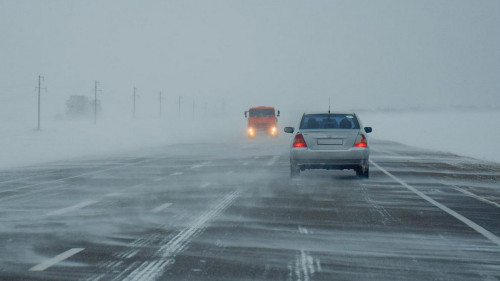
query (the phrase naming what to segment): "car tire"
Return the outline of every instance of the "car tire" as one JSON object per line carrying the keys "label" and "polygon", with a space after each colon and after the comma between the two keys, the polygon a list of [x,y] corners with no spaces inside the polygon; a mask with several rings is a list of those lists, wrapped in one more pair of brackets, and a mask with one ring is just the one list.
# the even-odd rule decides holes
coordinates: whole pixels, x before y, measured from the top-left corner
{"label": "car tire", "polygon": [[356,173],[356,176],[361,177],[363,173],[362,172],[362,166],[358,166],[358,167],[354,169]]}
{"label": "car tire", "polygon": [[363,173],[362,177],[368,179],[370,174],[369,172],[369,168],[368,165]]}
{"label": "car tire", "polygon": [[295,165],[291,165],[290,168],[290,172],[291,178],[295,178],[299,176],[300,176],[300,169],[299,167]]}
{"label": "car tire", "polygon": [[357,176],[361,178],[369,178],[369,166],[363,167],[364,166],[359,166],[359,167],[355,169],[356,173]]}

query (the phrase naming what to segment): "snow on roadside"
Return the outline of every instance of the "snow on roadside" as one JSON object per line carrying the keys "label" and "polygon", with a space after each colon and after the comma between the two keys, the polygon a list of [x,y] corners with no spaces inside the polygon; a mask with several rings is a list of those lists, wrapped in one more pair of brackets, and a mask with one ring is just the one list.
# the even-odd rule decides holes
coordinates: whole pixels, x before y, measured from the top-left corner
{"label": "snow on roadside", "polygon": [[[227,124],[210,128],[206,124],[215,124],[211,121],[206,123],[188,119],[181,122],[176,118],[169,120],[128,120],[121,122],[101,122],[95,125],[90,121],[52,121],[43,123],[42,130],[38,131],[33,126],[21,123],[8,125],[0,124],[0,169],[28,166],[49,162],[86,156],[97,157],[105,155],[125,153],[132,150],[185,142],[201,142],[213,140],[215,135],[220,139],[227,139],[236,135],[224,133],[226,127],[238,127],[239,124]],[[239,134],[244,136],[245,128]]]}
{"label": "snow on roadside", "polygon": [[374,131],[370,136],[374,138],[390,140],[421,148],[447,152],[489,161],[500,162],[500,150],[496,145],[496,140],[500,139],[500,132],[498,124],[500,120],[500,111],[496,110],[433,110],[435,111],[384,112],[361,112],[359,117],[363,120],[364,126],[372,126]]}
{"label": "snow on roadside", "polygon": [[[87,156],[96,157],[143,148],[186,142],[220,142],[245,139],[246,119],[239,115],[233,118],[215,118],[211,120],[177,119],[125,120],[109,122],[100,122],[95,126],[91,121],[79,122],[53,120],[43,123],[41,131],[34,130],[34,125],[21,122],[8,124],[0,123],[0,169],[35,165],[48,162]],[[360,112],[359,114],[365,126],[373,127],[372,138],[390,140],[428,149],[448,152],[489,161],[500,162],[500,151],[494,143],[500,136],[497,124],[500,120],[500,111],[457,111],[442,111],[378,112]],[[286,122],[284,117],[279,123],[280,126],[291,126],[293,122]],[[291,120],[298,121],[290,115]]]}

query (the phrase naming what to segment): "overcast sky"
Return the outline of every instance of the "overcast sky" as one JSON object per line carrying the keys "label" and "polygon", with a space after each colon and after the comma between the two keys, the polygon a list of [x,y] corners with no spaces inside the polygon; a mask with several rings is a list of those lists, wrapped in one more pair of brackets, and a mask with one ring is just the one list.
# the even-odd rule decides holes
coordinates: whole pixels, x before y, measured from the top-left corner
{"label": "overcast sky", "polygon": [[316,110],[326,106],[330,96],[336,108],[364,108],[447,105],[499,105],[500,98],[500,0],[363,1],[290,1],[234,1],[187,1],[117,0],[89,1],[73,0],[47,1],[0,0],[0,103],[5,104],[34,99],[38,75],[43,75],[46,98],[61,106],[70,94],[91,96],[95,79],[100,81],[103,101],[131,103],[133,87],[137,87],[143,104],[157,100],[159,91],[167,93],[167,99],[181,95],[187,100],[195,99],[200,103],[220,103],[222,99],[229,106],[243,110],[250,105],[275,105],[283,109]]}

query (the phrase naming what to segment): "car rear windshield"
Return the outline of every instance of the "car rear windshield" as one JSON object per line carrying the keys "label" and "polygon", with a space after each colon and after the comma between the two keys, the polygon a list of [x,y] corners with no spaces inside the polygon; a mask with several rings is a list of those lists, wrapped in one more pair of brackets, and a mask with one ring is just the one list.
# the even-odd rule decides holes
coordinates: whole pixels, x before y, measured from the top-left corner
{"label": "car rear windshield", "polygon": [[274,116],[275,114],[275,113],[274,109],[254,109],[249,111],[249,116],[252,117],[257,117],[270,116]]}
{"label": "car rear windshield", "polygon": [[360,129],[359,123],[355,116],[351,114],[309,114],[303,116],[302,121],[301,119],[300,129]]}

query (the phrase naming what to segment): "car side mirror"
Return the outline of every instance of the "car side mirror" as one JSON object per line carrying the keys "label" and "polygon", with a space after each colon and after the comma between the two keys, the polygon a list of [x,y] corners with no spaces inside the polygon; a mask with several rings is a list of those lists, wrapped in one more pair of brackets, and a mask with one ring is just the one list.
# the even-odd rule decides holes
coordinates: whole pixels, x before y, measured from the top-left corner
{"label": "car side mirror", "polygon": [[277,113],[277,117],[281,116],[280,115],[280,110],[278,110]]}
{"label": "car side mirror", "polygon": [[244,112],[245,118],[247,118],[247,115],[248,111],[246,111]]}
{"label": "car side mirror", "polygon": [[366,133],[371,133],[372,131],[372,127],[365,127],[364,129]]}
{"label": "car side mirror", "polygon": [[294,131],[294,127],[285,127],[284,130],[284,132],[289,133],[293,133]]}

